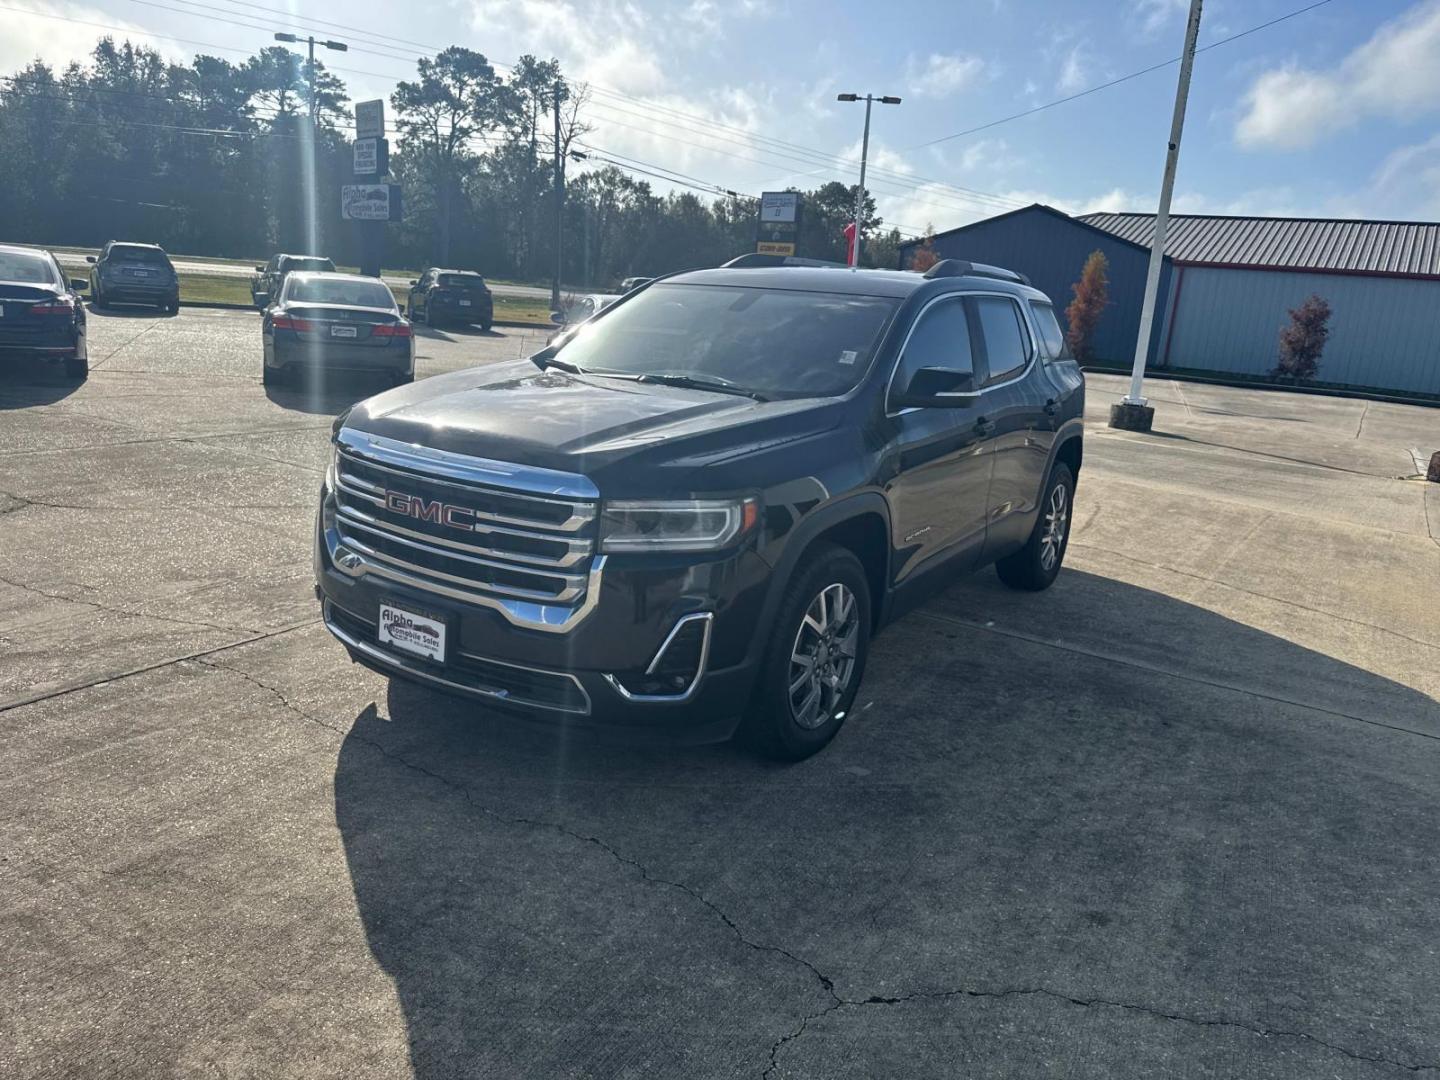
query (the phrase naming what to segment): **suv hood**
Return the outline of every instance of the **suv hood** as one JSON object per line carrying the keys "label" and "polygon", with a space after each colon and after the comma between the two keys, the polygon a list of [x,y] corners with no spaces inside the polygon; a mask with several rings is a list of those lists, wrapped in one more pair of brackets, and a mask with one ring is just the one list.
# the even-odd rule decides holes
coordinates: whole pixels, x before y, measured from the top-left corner
{"label": "suv hood", "polygon": [[568,373],[552,368],[543,371],[527,360],[446,374],[392,390],[357,404],[344,420],[347,428],[458,453],[587,474],[604,490],[643,485],[683,490],[694,469],[744,453],[807,437],[839,424],[839,406],[833,399],[805,399],[760,403],[746,397]]}

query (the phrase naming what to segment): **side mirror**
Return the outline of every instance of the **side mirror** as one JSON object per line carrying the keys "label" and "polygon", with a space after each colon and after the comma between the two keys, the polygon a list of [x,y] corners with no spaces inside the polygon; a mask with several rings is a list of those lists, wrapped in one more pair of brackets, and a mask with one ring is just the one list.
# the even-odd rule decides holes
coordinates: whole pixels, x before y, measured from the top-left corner
{"label": "side mirror", "polygon": [[419,287],[419,280],[411,280],[408,284],[412,287]]}
{"label": "side mirror", "polygon": [[564,312],[556,310],[550,312],[550,321],[557,326],[562,326],[566,324],[567,320]]}
{"label": "side mirror", "polygon": [[254,268],[257,273],[264,273],[266,268],[262,265],[258,265]]}
{"label": "side mirror", "polygon": [[71,289],[78,292],[87,289],[89,284],[87,280],[75,278],[69,280],[69,285]]}
{"label": "side mirror", "polygon": [[964,372],[942,367],[925,367],[916,370],[905,388],[896,397],[896,404],[907,407],[946,408],[966,407],[978,400],[979,395],[972,372]]}
{"label": "side mirror", "polygon": [[85,261],[89,264],[96,264],[97,260],[96,256],[91,255],[85,257]]}

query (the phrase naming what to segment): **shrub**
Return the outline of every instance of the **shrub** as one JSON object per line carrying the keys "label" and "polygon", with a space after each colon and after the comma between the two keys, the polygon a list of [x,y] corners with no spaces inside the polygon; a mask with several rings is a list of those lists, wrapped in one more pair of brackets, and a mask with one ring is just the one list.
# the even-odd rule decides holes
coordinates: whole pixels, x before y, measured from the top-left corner
{"label": "shrub", "polygon": [[1074,356],[1083,364],[1093,358],[1092,337],[1108,301],[1107,259],[1100,250],[1095,250],[1087,258],[1080,277],[1072,287],[1074,298],[1066,309],[1067,329],[1067,341]]}
{"label": "shrub", "polygon": [[1278,362],[1271,375],[1298,380],[1311,380],[1318,372],[1321,356],[1329,333],[1328,322],[1332,309],[1323,298],[1313,294],[1298,307],[1288,310],[1291,322],[1280,330]]}

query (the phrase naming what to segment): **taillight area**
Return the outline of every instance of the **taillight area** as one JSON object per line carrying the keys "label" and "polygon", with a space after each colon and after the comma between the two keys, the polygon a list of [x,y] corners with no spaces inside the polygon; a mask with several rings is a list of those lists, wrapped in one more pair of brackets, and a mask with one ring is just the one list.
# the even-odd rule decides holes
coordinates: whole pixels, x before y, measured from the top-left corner
{"label": "taillight area", "polygon": [[278,314],[273,317],[272,324],[273,329],[287,330],[304,332],[311,331],[315,328],[314,324],[311,320],[296,318],[282,314]]}
{"label": "taillight area", "polygon": [[372,327],[372,337],[393,338],[410,338],[412,334],[412,327],[407,323],[398,323],[394,324],[382,324]]}
{"label": "taillight area", "polygon": [[70,298],[61,298],[56,300],[33,304],[30,309],[31,315],[72,315],[75,310],[75,303]]}

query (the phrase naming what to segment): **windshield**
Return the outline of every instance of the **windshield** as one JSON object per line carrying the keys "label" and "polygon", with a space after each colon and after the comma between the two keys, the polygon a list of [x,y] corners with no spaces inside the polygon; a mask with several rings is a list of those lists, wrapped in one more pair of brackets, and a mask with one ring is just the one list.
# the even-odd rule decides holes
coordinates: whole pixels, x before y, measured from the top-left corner
{"label": "windshield", "polygon": [[161,249],[117,245],[111,248],[108,259],[129,262],[144,263],[161,266],[169,266],[169,259]]}
{"label": "windshield", "polygon": [[583,370],[633,374],[682,375],[706,381],[717,381],[772,397],[835,396],[852,389],[863,375],[897,302],[879,297],[728,286],[664,284],[651,288],[579,330],[558,347],[557,357]]}
{"label": "windshield", "polygon": [[19,252],[0,252],[0,280],[16,283],[37,284],[52,284],[56,281],[48,259],[44,255]]}
{"label": "windshield", "polygon": [[387,287],[378,281],[361,279],[329,278],[308,278],[292,276],[286,279],[285,301],[295,303],[314,303],[350,306],[394,309],[396,305],[393,296]]}
{"label": "windshield", "polygon": [[438,280],[438,284],[446,287],[469,288],[484,288],[484,279],[478,275],[472,274],[441,274]]}

